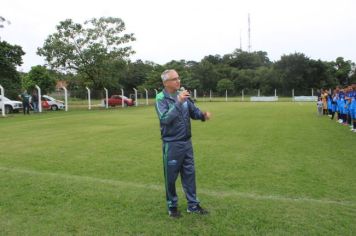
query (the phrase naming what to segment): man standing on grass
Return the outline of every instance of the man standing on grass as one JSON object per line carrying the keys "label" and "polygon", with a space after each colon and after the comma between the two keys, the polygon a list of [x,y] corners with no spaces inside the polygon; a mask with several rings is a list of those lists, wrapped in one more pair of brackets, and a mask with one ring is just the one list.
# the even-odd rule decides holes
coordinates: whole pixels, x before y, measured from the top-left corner
{"label": "man standing on grass", "polygon": [[163,160],[166,196],[169,217],[177,218],[181,216],[178,210],[178,196],[177,198],[175,183],[180,172],[181,180],[188,204],[187,213],[207,214],[208,212],[200,206],[196,194],[195,172],[193,151],[191,139],[191,129],[190,118],[203,121],[208,120],[212,115],[208,112],[201,112],[194,104],[190,98],[190,93],[186,90],[180,90],[180,79],[178,73],[174,70],[165,70],[161,76],[164,87],[164,90],[156,96],[156,110],[159,118],[160,124],[161,135],[163,143]]}
{"label": "man standing on grass", "polygon": [[26,113],[29,114],[30,108],[30,103],[31,97],[27,92],[27,90],[24,90],[23,93],[18,96],[22,101],[23,107],[23,114],[25,115]]}

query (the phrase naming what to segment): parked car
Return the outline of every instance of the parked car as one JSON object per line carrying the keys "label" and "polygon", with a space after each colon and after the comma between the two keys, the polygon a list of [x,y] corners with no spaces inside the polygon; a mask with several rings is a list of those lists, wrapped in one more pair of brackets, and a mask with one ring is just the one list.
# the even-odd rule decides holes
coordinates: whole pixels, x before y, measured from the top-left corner
{"label": "parked car", "polygon": [[65,108],[64,102],[56,99],[47,95],[42,95],[42,102],[41,102],[43,110],[44,109],[46,109],[55,111],[60,109],[61,110]]}
{"label": "parked car", "polygon": [[[129,98],[125,96],[119,95],[113,95],[109,98],[108,99],[108,106],[114,107],[115,106],[122,106],[122,103],[124,103],[124,106],[133,106],[135,104],[134,100]],[[103,104],[105,107],[106,103],[106,99],[103,100]]]}
{"label": "parked car", "polygon": [[3,103],[5,104],[5,113],[7,114],[15,112],[18,112],[23,108],[22,103],[22,102],[11,100],[6,97],[3,96],[3,102],[1,98],[0,96],[0,110],[1,112]]}

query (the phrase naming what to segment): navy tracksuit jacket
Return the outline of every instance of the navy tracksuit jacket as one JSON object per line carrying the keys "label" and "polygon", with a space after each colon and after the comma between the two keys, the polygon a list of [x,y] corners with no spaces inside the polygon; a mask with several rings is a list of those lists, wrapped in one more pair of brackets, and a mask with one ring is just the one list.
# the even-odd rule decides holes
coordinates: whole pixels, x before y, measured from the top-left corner
{"label": "navy tracksuit jacket", "polygon": [[181,181],[185,192],[189,207],[199,204],[196,194],[194,159],[193,150],[191,140],[191,128],[190,119],[200,120],[205,121],[204,114],[196,107],[192,101],[188,100],[183,103],[180,103],[177,98],[177,94],[169,94],[164,90],[156,96],[156,110],[159,118],[160,124],[161,135],[163,143],[163,161],[167,206],[170,207],[177,207],[178,199],[176,192],[175,183],[179,173],[181,174]]}

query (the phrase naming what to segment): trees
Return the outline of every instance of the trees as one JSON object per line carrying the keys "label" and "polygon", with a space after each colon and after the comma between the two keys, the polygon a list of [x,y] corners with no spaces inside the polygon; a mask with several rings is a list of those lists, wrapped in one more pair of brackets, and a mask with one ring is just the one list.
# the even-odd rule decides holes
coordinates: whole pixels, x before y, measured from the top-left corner
{"label": "trees", "polygon": [[33,90],[35,85],[38,85],[41,89],[43,94],[48,93],[54,91],[56,83],[56,80],[51,76],[49,71],[46,67],[39,65],[35,66],[33,66],[28,74],[24,77],[24,81],[26,84],[26,88],[31,89]]}
{"label": "trees", "polygon": [[231,80],[227,79],[221,79],[223,80],[219,80],[217,84],[217,91],[221,94],[223,94],[226,90],[229,91],[234,91],[234,84]]}
{"label": "trees", "polygon": [[351,82],[349,83],[354,83],[355,85],[356,81],[356,74],[355,69],[350,77],[349,81]]}
{"label": "trees", "polygon": [[314,60],[307,57],[301,53],[296,53],[282,56],[281,59],[274,64],[274,68],[280,81],[281,86],[284,91],[289,91],[293,88],[300,93],[309,94],[309,90],[313,88],[317,89],[322,88],[332,88],[339,84],[344,84],[348,83],[351,67],[351,61],[344,62],[343,58],[338,58],[335,63],[333,62],[324,62],[320,60]]}
{"label": "trees", "polygon": [[242,70],[234,70],[233,73],[235,89],[239,91],[244,90],[245,90],[245,94],[249,92],[249,90],[253,89],[252,82],[252,81],[255,76],[255,70],[249,69],[244,69]]}
{"label": "trees", "polygon": [[162,66],[157,64],[153,64],[152,66],[152,70],[147,74],[147,80],[143,83],[142,87],[152,90],[154,89],[161,90],[163,86],[162,84],[161,75],[161,73],[166,69]]}
{"label": "trees", "polygon": [[17,96],[21,89],[21,81],[20,76],[16,69],[16,66],[20,66],[22,63],[22,57],[25,53],[20,46],[16,45],[12,45],[4,41],[0,41],[0,84],[5,88],[7,93],[9,97],[13,98]]}
{"label": "trees", "polygon": [[[259,68],[255,70],[255,72],[254,76],[252,80],[252,88],[256,89],[260,89],[261,94],[263,95],[270,96],[274,94],[274,90],[276,89],[280,89],[281,85],[276,72],[275,71],[272,67],[259,67]],[[278,91],[281,92],[283,91]]]}
{"label": "trees", "polygon": [[232,54],[228,54],[224,55],[223,60],[224,63],[229,65],[232,67],[240,69],[255,69],[262,66],[268,66],[272,65],[267,55],[267,52],[259,51],[253,52],[249,52],[243,51],[239,49],[236,49]]}
{"label": "trees", "polygon": [[351,69],[352,65],[351,61],[345,61],[343,57],[337,57],[334,65],[336,70],[335,73],[335,77],[337,78],[340,85],[347,85],[349,82],[349,78],[351,75]]}
{"label": "trees", "polygon": [[147,79],[147,76],[152,69],[154,64],[149,62],[145,63],[141,60],[138,60],[134,62],[129,62],[127,68],[126,72],[121,82],[121,85],[126,89],[133,90],[133,88],[137,88],[138,86],[143,84]]}
{"label": "trees", "polygon": [[94,18],[84,22],[84,24],[75,23],[70,19],[60,22],[57,28],[57,32],[48,36],[42,48],[38,48],[37,55],[44,56],[51,68],[68,72],[74,72],[80,74],[84,78],[84,82],[95,89],[99,89],[110,86],[112,79],[118,80],[110,71],[116,65],[134,53],[131,47],[125,44],[135,40],[134,34],[121,34],[125,29],[125,24],[120,18],[106,17],[102,17],[98,19]]}
{"label": "trees", "polygon": [[313,60],[311,59],[309,63],[310,65],[309,73],[310,75],[310,87],[313,88],[334,88],[338,83],[336,78],[334,74],[335,74],[335,70],[333,67],[332,63],[324,62],[320,60]]}
{"label": "trees", "polygon": [[283,55],[280,60],[275,63],[275,68],[278,74],[281,81],[281,86],[284,91],[291,91],[293,88],[301,92],[299,93],[305,93],[311,88],[310,86],[309,65],[310,59],[301,53],[295,53],[288,55]]}
{"label": "trees", "polygon": [[192,77],[200,82],[199,88],[196,89],[201,89],[205,91],[209,91],[210,89],[215,90],[216,88],[217,83],[221,78],[220,78],[215,66],[209,60],[203,59],[198,65],[191,68],[192,73]]}

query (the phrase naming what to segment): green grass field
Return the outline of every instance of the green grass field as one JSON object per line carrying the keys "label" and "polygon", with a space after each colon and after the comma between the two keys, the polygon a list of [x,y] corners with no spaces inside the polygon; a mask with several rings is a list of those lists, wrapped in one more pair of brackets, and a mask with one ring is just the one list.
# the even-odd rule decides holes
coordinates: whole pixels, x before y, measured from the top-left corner
{"label": "green grass field", "polygon": [[208,122],[193,121],[193,140],[195,156],[198,195],[202,205],[211,212],[206,216],[185,214],[186,203],[180,181],[177,185],[183,217],[177,220],[169,218],[166,211],[159,125],[153,106],[122,109],[60,112],[51,112],[27,116],[20,114],[0,119],[0,235],[238,235],[356,235],[356,134],[326,117],[317,117],[315,103],[249,103],[199,102],[198,107],[213,112],[213,119]]}

